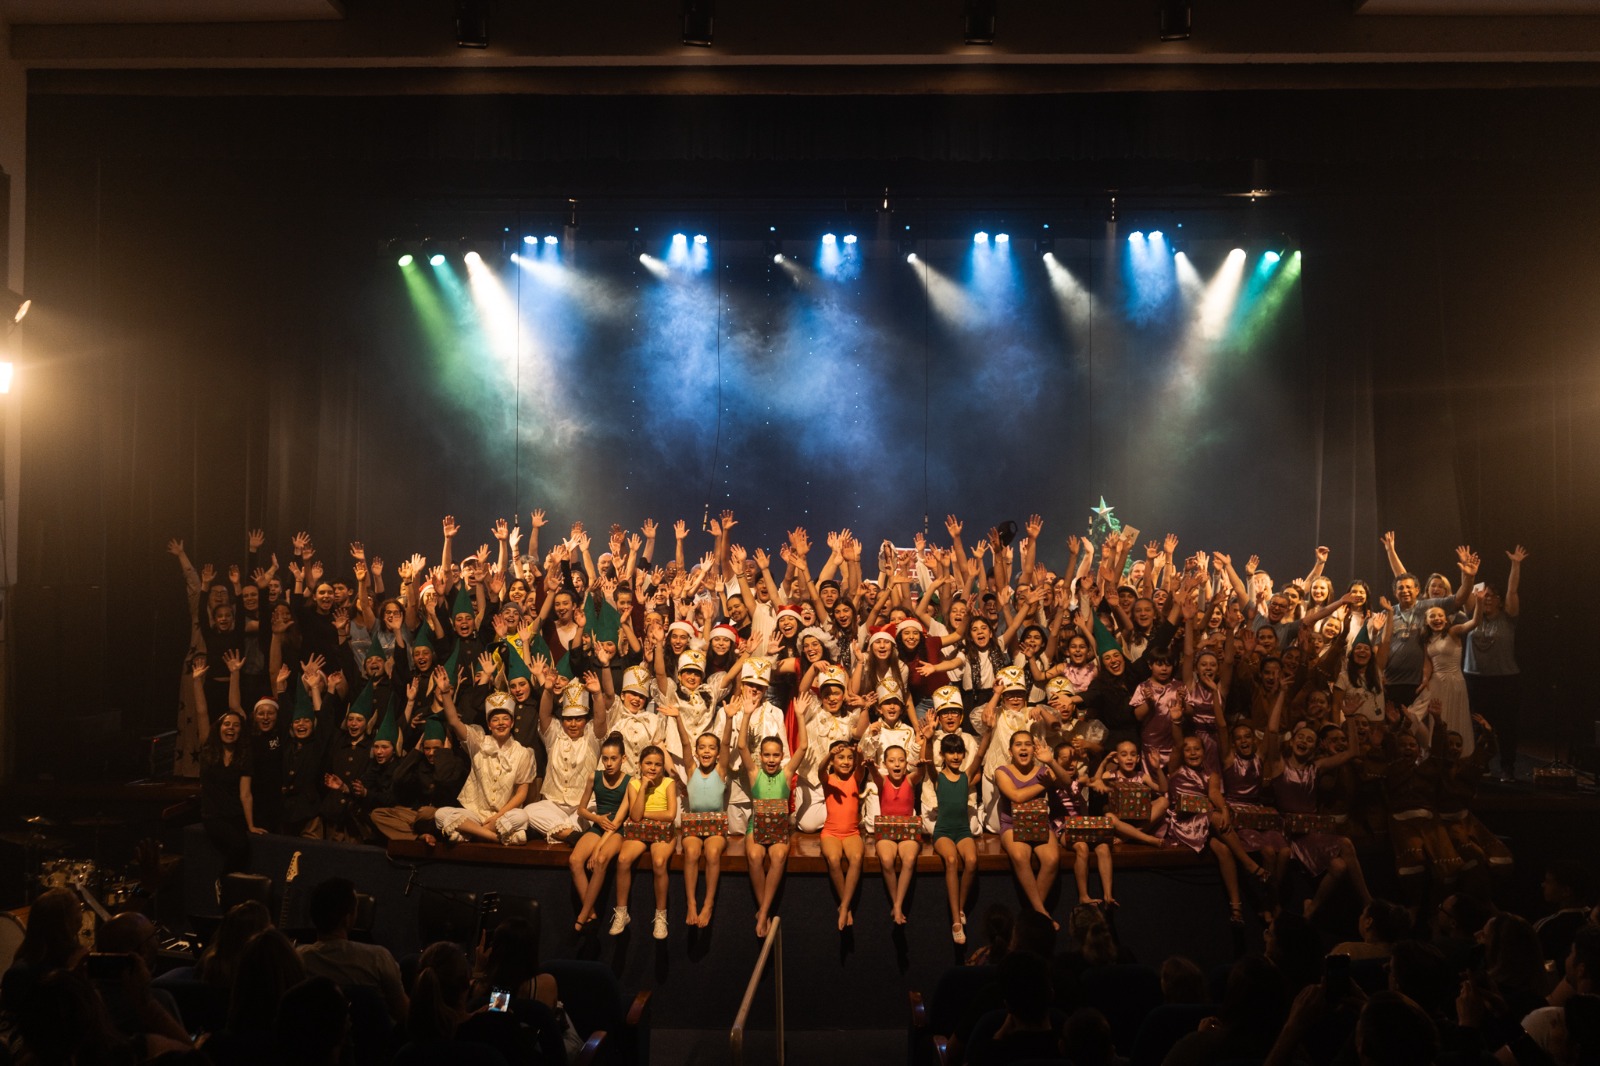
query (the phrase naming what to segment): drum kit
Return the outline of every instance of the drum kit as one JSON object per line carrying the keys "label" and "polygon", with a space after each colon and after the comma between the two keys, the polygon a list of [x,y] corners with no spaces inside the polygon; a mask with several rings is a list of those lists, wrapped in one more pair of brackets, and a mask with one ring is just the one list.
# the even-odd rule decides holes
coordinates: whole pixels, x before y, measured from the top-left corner
{"label": "drum kit", "polygon": [[[30,900],[41,891],[56,888],[72,888],[82,895],[89,892],[106,909],[113,912],[137,904],[140,896],[140,882],[128,872],[110,867],[102,862],[102,836],[105,831],[125,824],[123,819],[102,815],[71,819],[63,823],[42,814],[23,819],[23,829],[0,831],[0,841],[22,849],[25,895]],[[73,841],[59,834],[76,830],[91,832],[93,836],[92,859],[72,857],[65,853],[75,850]]]}

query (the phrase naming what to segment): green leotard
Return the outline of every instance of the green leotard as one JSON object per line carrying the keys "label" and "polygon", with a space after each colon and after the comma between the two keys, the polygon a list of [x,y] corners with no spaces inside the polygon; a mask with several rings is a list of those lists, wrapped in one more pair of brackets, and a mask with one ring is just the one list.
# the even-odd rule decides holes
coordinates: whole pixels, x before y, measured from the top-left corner
{"label": "green leotard", "polygon": [[[597,813],[602,816],[615,816],[620,808],[625,797],[631,780],[630,775],[622,775],[620,782],[615,788],[606,786],[604,771],[596,769],[594,778],[593,795]],[[605,831],[598,823],[590,822],[584,831],[602,836]]]}
{"label": "green leotard", "polygon": [[775,775],[768,775],[765,771],[757,770],[750,792],[752,800],[788,800],[791,793],[789,775],[782,771]]}
{"label": "green leotard", "polygon": [[970,786],[968,775],[963,771],[953,782],[940,770],[935,779],[935,793],[937,808],[937,815],[932,839],[946,838],[958,842],[971,837],[968,809]]}

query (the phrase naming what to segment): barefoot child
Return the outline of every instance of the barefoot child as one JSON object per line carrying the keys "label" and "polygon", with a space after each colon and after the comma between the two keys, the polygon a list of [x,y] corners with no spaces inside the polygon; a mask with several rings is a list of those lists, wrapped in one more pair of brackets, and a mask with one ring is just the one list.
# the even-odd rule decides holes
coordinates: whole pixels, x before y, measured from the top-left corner
{"label": "barefoot child", "polygon": [[[703,733],[691,742],[676,704],[663,703],[659,710],[675,722],[683,752],[694,751],[694,763],[688,771],[685,792],[685,811],[682,819],[684,860],[684,877],[687,906],[686,925],[693,927],[705,927],[710,925],[720,871],[720,861],[727,844],[727,812],[730,771],[732,718],[721,715],[722,733],[720,739],[712,733]],[[706,861],[706,891],[703,904],[696,905],[696,889],[699,864],[702,854]]]}
{"label": "barefoot child", "polygon": [[[771,928],[769,914],[778,888],[781,883],[789,847],[788,809],[791,790],[790,778],[803,759],[807,748],[806,725],[803,716],[797,716],[793,753],[785,761],[784,742],[777,736],[764,736],[759,743],[759,761],[749,750],[748,729],[740,728],[738,734],[744,784],[751,801],[751,816],[745,840],[746,860],[757,905],[756,934],[765,937]],[[758,697],[746,688],[737,699],[739,704],[734,715],[744,722],[755,708]]]}
{"label": "barefoot child", "polygon": [[[934,829],[932,835],[934,850],[943,861],[948,903],[952,924],[952,939],[958,946],[966,943],[964,906],[971,890],[977,867],[977,850],[971,826],[976,806],[975,797],[979,777],[967,773],[962,767],[967,757],[967,749],[958,736],[947,734],[940,742],[938,755],[942,765],[933,776],[936,801]],[[980,765],[991,734],[986,733],[977,754],[977,761]],[[932,755],[922,763],[931,770]]]}
{"label": "barefoot child", "polygon": [[892,918],[896,925],[905,925],[904,902],[920,851],[920,834],[921,822],[916,813],[914,799],[923,775],[921,768],[908,772],[908,755],[903,747],[895,745],[884,751],[882,765],[868,763],[878,793],[880,809],[876,822],[877,839],[875,849],[892,907]]}
{"label": "barefoot child", "polygon": [[[1053,827],[1059,835],[1062,846],[1072,852],[1079,904],[1104,905],[1107,909],[1116,906],[1112,885],[1112,859],[1108,834],[1105,839],[1091,839],[1068,828],[1066,824],[1070,818],[1090,816],[1088,785],[1080,779],[1081,759],[1070,740],[1056,745],[1053,757],[1042,757],[1056,775],[1056,782],[1048,791]],[[1104,898],[1090,897],[1088,885],[1088,867],[1091,850],[1095,856]]]}
{"label": "barefoot child", "polygon": [[616,905],[610,929],[611,936],[619,935],[629,922],[628,903],[634,863],[648,850],[652,865],[655,910],[652,934],[655,940],[665,940],[668,934],[667,904],[669,885],[668,865],[674,850],[673,826],[678,814],[678,782],[667,773],[665,752],[657,745],[652,744],[641,750],[639,758],[640,774],[629,783],[625,807],[627,818],[623,825],[623,841],[617,856]]}
{"label": "barefoot child", "polygon": [[1036,745],[1032,732],[1017,729],[1009,738],[1010,761],[998,767],[993,777],[999,793],[997,812],[1002,841],[1025,899],[1034,910],[1046,916],[1059,929],[1046,903],[1059,866],[1060,849],[1050,830],[1046,792],[1051,783],[1058,780],[1056,767],[1036,759]]}
{"label": "barefoot child", "polygon": [[[577,808],[577,818],[589,823],[574,848],[569,864],[574,883],[582,902],[574,930],[581,932],[596,919],[594,907],[604,882],[607,868],[619,850],[621,842],[620,831],[624,818],[621,808],[630,780],[621,768],[625,745],[618,734],[610,734],[600,746],[600,768],[595,770]],[[588,810],[591,795],[596,809]]]}
{"label": "barefoot child", "polygon": [[820,843],[834,889],[839,898],[838,928],[841,932],[853,923],[852,903],[860,876],[864,847],[860,829],[861,795],[865,764],[858,760],[854,746],[850,742],[840,740],[831,745],[827,769],[820,779],[827,813],[820,837]]}

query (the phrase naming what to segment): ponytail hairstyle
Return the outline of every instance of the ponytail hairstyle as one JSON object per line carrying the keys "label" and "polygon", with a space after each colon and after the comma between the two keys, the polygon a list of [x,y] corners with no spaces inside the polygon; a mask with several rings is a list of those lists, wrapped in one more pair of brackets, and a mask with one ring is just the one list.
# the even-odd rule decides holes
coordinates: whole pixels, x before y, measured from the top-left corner
{"label": "ponytail hairstyle", "polygon": [[456,1028],[453,1013],[464,1006],[471,980],[471,968],[464,951],[454,943],[441,941],[426,947],[419,959],[419,970],[413,986],[406,1023],[407,1034],[413,1042],[425,1043],[452,1039]]}

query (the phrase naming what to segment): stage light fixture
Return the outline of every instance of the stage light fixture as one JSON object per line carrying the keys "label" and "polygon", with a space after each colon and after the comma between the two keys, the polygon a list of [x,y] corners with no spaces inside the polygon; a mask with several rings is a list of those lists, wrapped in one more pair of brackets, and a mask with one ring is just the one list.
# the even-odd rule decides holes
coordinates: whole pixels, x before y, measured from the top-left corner
{"label": "stage light fixture", "polygon": [[682,245],[686,244],[688,239],[686,235],[682,233],[675,233],[672,238],[672,243],[676,245]]}
{"label": "stage light fixture", "polygon": [[464,262],[471,264],[476,264],[481,262],[481,255],[475,250],[467,252],[464,257]]}
{"label": "stage light fixture", "polygon": [[1153,242],[1158,242],[1162,240],[1164,236],[1162,232],[1158,230],[1156,231],[1151,231],[1148,236],[1148,239]]}
{"label": "stage light fixture", "polygon": [[525,235],[522,240],[525,245],[536,245],[538,242],[538,238],[533,235]]}
{"label": "stage light fixture", "polygon": [[708,237],[703,234],[696,234],[694,237],[694,244],[703,246],[708,243]]}
{"label": "stage light fixture", "polygon": [[918,256],[914,251],[906,254],[905,258],[907,263],[914,263],[918,261]]}
{"label": "stage light fixture", "polygon": [[559,238],[554,235],[546,235],[543,239],[543,243],[547,246],[554,246],[559,244]]}
{"label": "stage light fixture", "polygon": [[406,267],[412,265],[414,261],[413,255],[409,253],[399,256],[398,265],[402,267]]}
{"label": "stage light fixture", "polygon": [[1192,27],[1192,7],[1191,0],[1161,0],[1160,15],[1160,39],[1165,41],[1190,39]]}
{"label": "stage light fixture", "polygon": [[843,239],[843,243],[847,245],[853,245],[857,243],[857,236],[853,234],[846,234]]}
{"label": "stage light fixture", "polygon": [[21,322],[31,309],[31,299],[24,297],[6,287],[3,307],[9,318],[13,327]]}
{"label": "stage light fixture", "polygon": [[430,265],[436,267],[443,265],[445,262],[445,256],[441,253],[436,253],[429,257],[429,261]]}
{"label": "stage light fixture", "polygon": [[825,233],[821,239],[821,243],[826,246],[831,246],[836,244],[837,238],[835,234],[831,233]]}
{"label": "stage light fixture", "polygon": [[1130,243],[1140,241],[1144,239],[1144,234],[1140,231],[1135,231],[1130,233],[1128,239]]}
{"label": "stage light fixture", "polygon": [[686,45],[702,47],[709,47],[713,42],[714,20],[714,0],[682,0],[682,42]]}
{"label": "stage light fixture", "polygon": [[1010,238],[1008,234],[1003,232],[995,235],[994,240],[996,244],[1002,244],[1009,243]]}
{"label": "stage light fixture", "polygon": [[964,26],[963,39],[965,44],[986,46],[994,44],[997,6],[997,0],[966,0],[964,8]]}
{"label": "stage light fixture", "polygon": [[775,264],[781,264],[784,260],[782,253],[774,253],[772,259]]}
{"label": "stage light fixture", "polygon": [[974,244],[983,244],[989,242],[989,233],[982,231],[980,231],[974,234]]}
{"label": "stage light fixture", "polygon": [[1275,263],[1279,261],[1281,257],[1277,251],[1269,251],[1262,256],[1267,263]]}
{"label": "stage light fixture", "polygon": [[456,0],[455,29],[457,46],[461,48],[485,49],[489,45],[489,16],[490,0]]}

